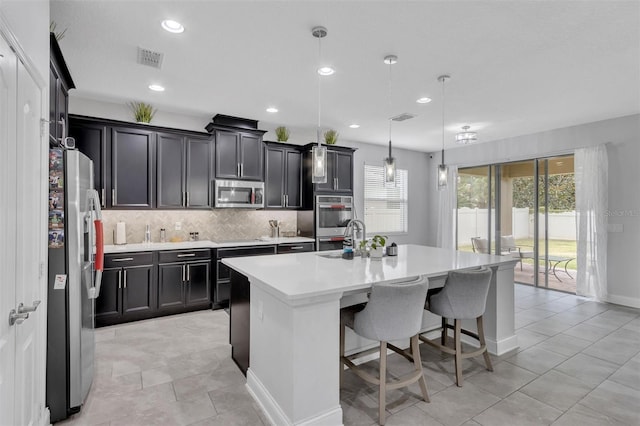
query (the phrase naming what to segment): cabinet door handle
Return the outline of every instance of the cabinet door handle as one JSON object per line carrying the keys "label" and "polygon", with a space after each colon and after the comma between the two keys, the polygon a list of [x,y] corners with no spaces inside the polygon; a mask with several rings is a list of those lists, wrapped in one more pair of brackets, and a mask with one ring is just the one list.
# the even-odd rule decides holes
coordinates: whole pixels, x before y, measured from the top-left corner
{"label": "cabinet door handle", "polygon": [[186,280],[185,275],[185,265],[182,265],[182,281],[184,282]]}
{"label": "cabinet door handle", "polygon": [[122,258],[112,259],[112,262],[123,262],[135,260],[134,259],[133,257],[128,257],[126,258]]}
{"label": "cabinet door handle", "polygon": [[194,253],[189,253],[185,254],[178,254],[177,257],[179,258],[190,257],[194,257],[197,255]]}
{"label": "cabinet door handle", "polygon": [[186,281],[190,281],[190,265],[188,265],[186,266],[187,270],[187,277]]}
{"label": "cabinet door handle", "polygon": [[119,289],[122,288],[122,270],[119,270],[118,273],[118,287]]}
{"label": "cabinet door handle", "polygon": [[237,163],[237,176],[239,177],[241,176],[240,167],[240,163]]}
{"label": "cabinet door handle", "polygon": [[123,288],[126,289],[127,287],[127,271],[125,268],[124,273],[124,281]]}
{"label": "cabinet door handle", "polygon": [[66,135],[66,122],[63,115],[60,119],[58,122],[61,126],[62,128],[61,137],[59,138],[58,139],[61,145],[64,143]]}
{"label": "cabinet door handle", "polygon": [[104,208],[106,207],[106,192],[105,188],[102,188],[101,191],[101,207]]}
{"label": "cabinet door handle", "polygon": [[290,246],[292,247],[288,247],[292,250],[299,250],[304,249],[304,246]]}
{"label": "cabinet door handle", "polygon": [[113,206],[117,205],[116,194],[116,190],[114,189],[116,188],[112,189],[112,206]]}
{"label": "cabinet door handle", "polygon": [[186,206],[184,207],[189,207],[190,203],[190,193],[188,192],[186,192]]}
{"label": "cabinet door handle", "polygon": [[243,170],[243,163],[240,163],[240,177],[242,177],[244,175]]}
{"label": "cabinet door handle", "polygon": [[288,195],[285,195],[285,203],[284,207],[288,207]]}

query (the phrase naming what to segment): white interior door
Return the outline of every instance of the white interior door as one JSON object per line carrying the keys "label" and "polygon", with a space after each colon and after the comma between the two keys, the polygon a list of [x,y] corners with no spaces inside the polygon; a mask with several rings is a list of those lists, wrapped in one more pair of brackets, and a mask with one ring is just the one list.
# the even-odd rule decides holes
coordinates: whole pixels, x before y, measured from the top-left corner
{"label": "white interior door", "polygon": [[28,425],[41,424],[46,421],[44,417],[46,357],[46,310],[44,306],[11,325],[8,313],[18,309],[21,302],[28,309],[36,301],[45,302],[47,283],[44,275],[46,250],[46,197],[47,177],[46,162],[48,146],[46,139],[41,134],[44,85],[39,86],[4,38],[0,35],[0,318],[0,425]]}
{"label": "white interior door", "polygon": [[[45,232],[43,184],[45,177],[43,162],[48,146],[42,143],[40,121],[42,108],[41,91],[20,60],[17,60],[17,123],[16,138],[17,152],[16,205],[17,209],[16,236],[16,301],[28,307],[35,306],[44,300],[43,291],[47,284],[41,266]],[[29,314],[29,318],[16,327],[16,400],[15,404],[17,420],[16,424],[31,425],[39,423],[39,416],[44,398],[44,359],[45,323],[46,313],[43,307]]]}
{"label": "white interior door", "polygon": [[16,307],[16,253],[15,249],[16,237],[16,180],[17,176],[15,139],[16,133],[16,121],[15,112],[17,78],[16,71],[16,57],[4,39],[0,35],[0,154],[0,222],[0,383],[0,425],[7,425],[16,424],[14,415],[15,393],[15,365],[16,343],[16,327],[9,325],[8,316],[10,311]]}

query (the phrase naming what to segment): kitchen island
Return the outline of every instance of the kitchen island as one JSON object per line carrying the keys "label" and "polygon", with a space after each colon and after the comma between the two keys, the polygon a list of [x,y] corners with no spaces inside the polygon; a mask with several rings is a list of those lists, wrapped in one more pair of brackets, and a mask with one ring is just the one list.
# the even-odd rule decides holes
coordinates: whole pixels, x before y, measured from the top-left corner
{"label": "kitchen island", "polygon": [[375,283],[408,278],[421,275],[429,277],[431,284],[442,285],[442,279],[449,271],[488,266],[493,272],[484,319],[487,345],[491,353],[499,355],[517,348],[514,324],[514,268],[517,258],[465,252],[414,245],[400,245],[397,256],[376,260],[356,258],[352,260],[342,260],[337,252],[316,252],[252,258],[226,258],[222,262],[246,277],[250,284],[250,359],[246,386],[273,423],[278,425],[301,424],[342,425],[342,411],[339,400],[339,309],[357,296],[362,295]]}

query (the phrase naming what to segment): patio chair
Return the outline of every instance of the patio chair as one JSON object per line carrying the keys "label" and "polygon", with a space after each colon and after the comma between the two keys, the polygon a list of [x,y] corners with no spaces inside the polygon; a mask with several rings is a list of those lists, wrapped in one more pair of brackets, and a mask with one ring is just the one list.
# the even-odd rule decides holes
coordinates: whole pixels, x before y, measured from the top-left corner
{"label": "patio chair", "polygon": [[528,258],[533,259],[534,255],[533,251],[523,251],[521,247],[516,245],[515,238],[511,235],[507,235],[505,236],[501,236],[500,243],[501,241],[501,255],[510,255],[515,258],[518,258],[520,263],[521,271],[523,270],[522,259]]}
{"label": "patio chair", "polygon": [[477,253],[489,254],[489,247],[488,240],[483,238],[477,237],[472,237],[471,239],[473,251]]}

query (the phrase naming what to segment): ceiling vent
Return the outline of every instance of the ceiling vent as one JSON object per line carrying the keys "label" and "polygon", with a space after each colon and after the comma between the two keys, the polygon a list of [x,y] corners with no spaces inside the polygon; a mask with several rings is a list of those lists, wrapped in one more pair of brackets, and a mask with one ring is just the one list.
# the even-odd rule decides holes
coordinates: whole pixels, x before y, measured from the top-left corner
{"label": "ceiling vent", "polygon": [[137,62],[142,65],[145,65],[160,69],[161,67],[164,55],[163,53],[157,52],[139,47],[138,48]]}
{"label": "ceiling vent", "polygon": [[416,115],[408,113],[403,113],[396,116],[389,118],[393,121],[395,121],[399,122],[411,119],[415,117],[416,117]]}

